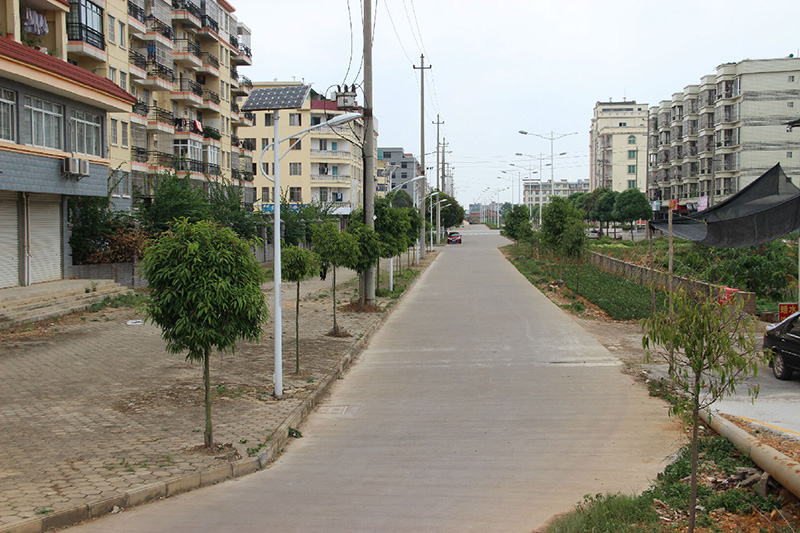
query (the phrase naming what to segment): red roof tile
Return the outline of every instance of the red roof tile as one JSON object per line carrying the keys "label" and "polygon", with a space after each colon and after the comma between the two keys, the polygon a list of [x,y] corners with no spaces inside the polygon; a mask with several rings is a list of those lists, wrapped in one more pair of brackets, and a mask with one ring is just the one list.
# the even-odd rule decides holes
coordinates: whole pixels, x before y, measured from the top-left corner
{"label": "red roof tile", "polygon": [[218,0],[218,4],[224,9],[232,14],[235,10],[235,8],[229,3],[225,0]]}
{"label": "red roof tile", "polygon": [[7,38],[0,36],[0,55],[7,57],[50,72],[95,89],[117,98],[131,102],[132,104],[138,102],[135,97],[108,79],[97,75],[84,69]]}

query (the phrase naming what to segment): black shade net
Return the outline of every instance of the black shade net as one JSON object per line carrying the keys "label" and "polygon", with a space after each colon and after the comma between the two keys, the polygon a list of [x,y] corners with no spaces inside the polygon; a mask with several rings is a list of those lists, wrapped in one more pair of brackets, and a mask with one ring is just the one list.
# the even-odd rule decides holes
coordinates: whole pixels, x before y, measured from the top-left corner
{"label": "black shade net", "polygon": [[[800,191],[785,174],[780,165],[778,163],[764,174],[734,195],[707,210],[689,216],[673,213],[673,236],[685,239],[712,247],[731,248],[754,246],[774,240],[800,228]],[[650,226],[667,234],[669,230],[668,221],[651,221]]]}

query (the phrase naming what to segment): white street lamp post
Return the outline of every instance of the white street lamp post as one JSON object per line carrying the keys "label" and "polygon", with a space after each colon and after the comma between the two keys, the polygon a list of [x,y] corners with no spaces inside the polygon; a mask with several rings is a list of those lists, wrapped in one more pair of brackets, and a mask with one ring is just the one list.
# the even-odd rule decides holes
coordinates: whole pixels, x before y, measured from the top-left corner
{"label": "white street lamp post", "polygon": [[[406,184],[417,181],[425,177],[423,176],[418,176],[392,187],[387,191],[387,195],[392,192],[396,190]],[[390,259],[389,284],[389,290],[393,292],[393,263],[394,255]],[[416,204],[416,188],[414,188],[414,198],[413,200],[415,206]]]}
{"label": "white street lamp post", "polygon": [[[283,139],[279,138],[279,110],[275,108],[273,117],[275,141],[262,149],[259,160],[259,169],[263,176],[274,183],[273,199],[274,207],[274,222],[273,235],[274,257],[273,261],[274,285],[274,376],[273,381],[274,387],[273,396],[278,397],[282,396],[282,325],[281,302],[281,280],[282,272],[281,268],[280,219],[280,161],[287,154],[291,147],[281,156],[280,151],[280,143],[292,139],[300,140],[299,135],[305,135],[311,131],[327,126],[332,126],[346,123],[361,117],[361,113],[348,113],[336,116],[325,122],[312,126]],[[275,146],[274,155],[274,175],[271,179],[263,169],[263,159],[266,152],[271,146]]]}
{"label": "white street lamp post", "polygon": [[[551,147],[550,162],[551,170],[551,197],[552,199],[555,195],[553,168],[554,148],[554,140],[563,138],[572,135],[579,133],[575,132],[564,134],[557,134],[551,131],[549,136],[542,135],[528,132],[524,130],[520,130],[519,133],[525,135],[532,135],[550,141]],[[563,155],[567,152],[565,152],[558,155]]]}

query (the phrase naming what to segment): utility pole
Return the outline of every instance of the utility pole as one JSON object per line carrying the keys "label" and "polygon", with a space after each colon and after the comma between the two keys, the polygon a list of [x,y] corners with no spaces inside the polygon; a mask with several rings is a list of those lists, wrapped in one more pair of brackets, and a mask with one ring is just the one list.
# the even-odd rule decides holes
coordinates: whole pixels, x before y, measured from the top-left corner
{"label": "utility pole", "polygon": [[[421,53],[421,67],[413,66],[414,70],[420,70],[421,80],[421,150],[420,148],[421,159],[422,175],[426,176],[425,157],[425,122],[424,73],[425,70],[431,69],[430,65],[426,67],[424,64],[424,55]],[[425,259],[425,243],[426,239],[425,232],[425,200],[427,185],[427,180],[424,178],[419,181],[418,187],[422,190],[419,199],[419,210],[423,222],[420,227],[420,259]]]}
{"label": "utility pole", "polygon": [[[438,127],[445,122],[439,120],[439,114],[437,114],[437,119],[434,123],[437,127],[437,145],[436,160],[437,190],[443,193],[444,189],[443,185],[444,181],[442,171],[440,180],[440,168],[439,153],[440,149],[439,136],[440,131]],[[437,204],[436,240],[437,245],[441,245],[441,204]],[[441,147],[442,153],[442,158],[444,158],[443,147]]]}
{"label": "utility pole", "polygon": [[[373,102],[372,21],[372,2],[367,0],[364,4],[363,38],[364,76],[364,105],[363,112],[365,131],[365,137],[363,145],[364,155],[363,183],[364,195],[364,221],[365,225],[374,229],[374,198],[375,190],[374,175],[375,163],[373,155],[375,150],[375,141],[373,131]],[[364,301],[366,305],[373,305],[375,301],[376,289],[376,274],[375,267],[371,267],[366,271],[364,279]]]}

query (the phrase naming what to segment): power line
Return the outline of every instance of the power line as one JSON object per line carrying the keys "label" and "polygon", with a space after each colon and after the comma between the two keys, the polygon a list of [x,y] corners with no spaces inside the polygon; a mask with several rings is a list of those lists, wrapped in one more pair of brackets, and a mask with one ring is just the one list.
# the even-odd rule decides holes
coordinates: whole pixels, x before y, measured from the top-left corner
{"label": "power line", "polygon": [[410,57],[407,51],[404,46],[397,29],[387,3],[387,0],[384,0],[384,3],[386,10],[388,16],[393,29],[399,44],[403,52],[409,63],[413,65],[414,61]]}

